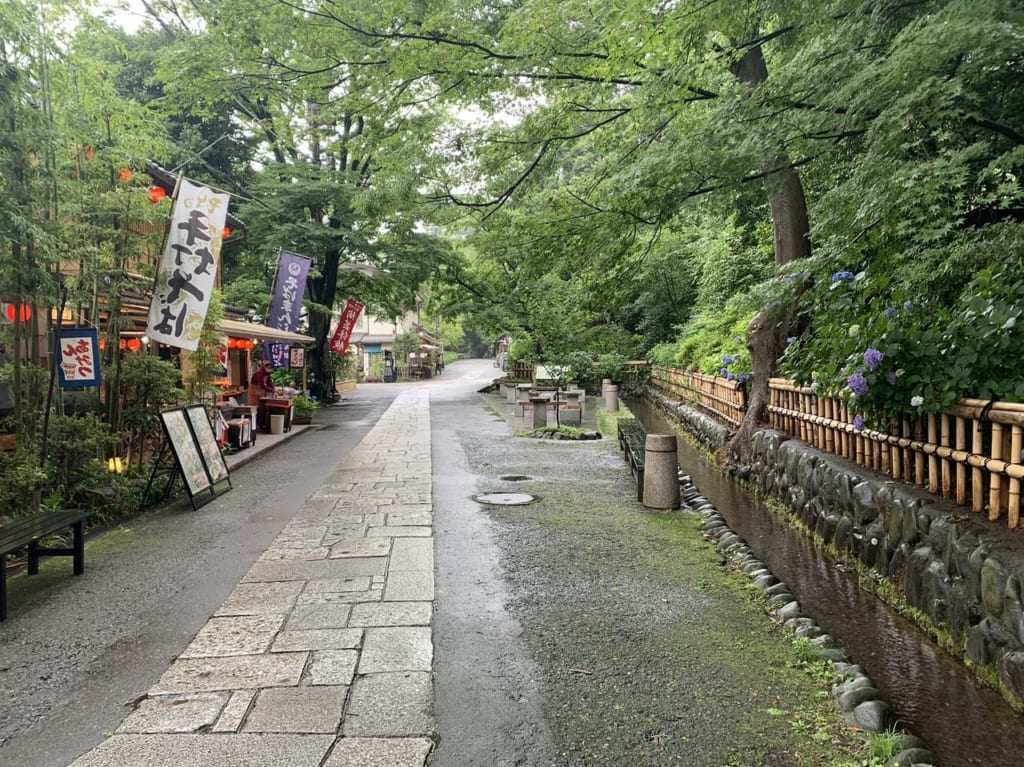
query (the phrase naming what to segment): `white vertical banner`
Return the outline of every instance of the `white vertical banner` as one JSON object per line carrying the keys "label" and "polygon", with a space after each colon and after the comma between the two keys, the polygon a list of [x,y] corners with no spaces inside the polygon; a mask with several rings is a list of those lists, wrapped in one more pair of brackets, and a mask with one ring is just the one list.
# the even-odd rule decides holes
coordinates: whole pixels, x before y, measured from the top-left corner
{"label": "white vertical banner", "polygon": [[218,265],[229,198],[228,194],[217,194],[207,188],[194,185],[183,179],[180,184],[166,245],[157,274],[156,285],[148,316],[147,335],[154,340],[187,350],[196,350],[207,311]]}

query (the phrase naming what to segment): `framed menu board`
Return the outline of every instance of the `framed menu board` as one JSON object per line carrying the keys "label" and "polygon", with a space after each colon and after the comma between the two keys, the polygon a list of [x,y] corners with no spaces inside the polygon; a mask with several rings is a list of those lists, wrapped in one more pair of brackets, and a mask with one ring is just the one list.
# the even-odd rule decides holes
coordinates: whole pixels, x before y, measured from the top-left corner
{"label": "framed menu board", "polygon": [[216,441],[212,426],[202,405],[192,405],[161,411],[160,417],[167,440],[182,476],[192,504],[196,506],[196,497],[208,494],[210,499],[217,494],[217,486],[222,482],[226,482],[230,490],[230,478],[229,471]]}

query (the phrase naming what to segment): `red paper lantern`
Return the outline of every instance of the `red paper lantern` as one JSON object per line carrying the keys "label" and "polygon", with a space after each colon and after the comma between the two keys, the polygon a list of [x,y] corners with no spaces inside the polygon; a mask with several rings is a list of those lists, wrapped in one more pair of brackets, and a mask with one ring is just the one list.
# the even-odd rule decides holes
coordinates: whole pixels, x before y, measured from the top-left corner
{"label": "red paper lantern", "polygon": [[18,322],[25,323],[30,319],[32,314],[31,309],[28,305],[10,304],[6,304],[5,309],[6,318],[10,322],[14,322],[17,317]]}
{"label": "red paper lantern", "polygon": [[224,227],[222,231],[222,239],[226,240],[230,237],[231,233],[231,232],[230,228],[226,227]]}
{"label": "red paper lantern", "polygon": [[100,338],[99,341],[99,348],[100,350],[104,350],[106,345],[106,339],[104,338]]}
{"label": "red paper lantern", "polygon": [[127,348],[127,344],[125,340],[121,339],[119,342],[118,346],[119,350],[123,351]]}
{"label": "red paper lantern", "polygon": [[130,169],[126,168],[121,168],[119,175],[119,181],[124,182],[129,182],[132,177],[132,173]]}
{"label": "red paper lantern", "polygon": [[136,338],[132,338],[127,341],[127,346],[128,350],[133,352],[138,351],[141,347],[141,341]]}
{"label": "red paper lantern", "polygon": [[150,202],[154,204],[158,203],[166,197],[166,191],[160,186],[150,187],[148,197]]}

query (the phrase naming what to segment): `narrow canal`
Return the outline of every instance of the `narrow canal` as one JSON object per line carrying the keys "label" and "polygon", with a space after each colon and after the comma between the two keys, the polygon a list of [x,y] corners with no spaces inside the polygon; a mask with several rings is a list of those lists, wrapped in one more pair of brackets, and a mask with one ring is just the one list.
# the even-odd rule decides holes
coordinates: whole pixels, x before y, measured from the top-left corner
{"label": "narrow canal", "polygon": [[[870,676],[896,711],[901,727],[923,739],[930,750],[938,756],[943,767],[1020,767],[1024,762],[1024,716],[1015,713],[997,692],[979,684],[964,666],[931,641],[922,631],[859,587],[855,578],[839,569],[791,526],[725,477],[684,440],[679,439],[679,463],[703,495],[714,504],[729,525],[780,580],[789,585],[805,613],[814,619]],[[651,433],[671,433],[675,430],[667,418],[649,402],[631,400],[626,404]]]}

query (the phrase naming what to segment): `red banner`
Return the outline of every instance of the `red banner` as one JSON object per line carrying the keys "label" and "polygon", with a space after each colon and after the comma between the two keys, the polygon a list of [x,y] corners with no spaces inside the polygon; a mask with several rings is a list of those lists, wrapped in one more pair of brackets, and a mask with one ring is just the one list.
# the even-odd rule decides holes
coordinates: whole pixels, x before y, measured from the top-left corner
{"label": "red banner", "polygon": [[330,350],[340,354],[346,354],[352,332],[359,315],[364,305],[350,298],[339,318],[338,325],[329,345]]}

